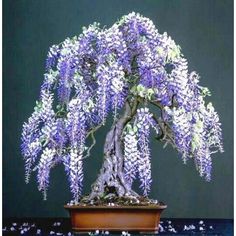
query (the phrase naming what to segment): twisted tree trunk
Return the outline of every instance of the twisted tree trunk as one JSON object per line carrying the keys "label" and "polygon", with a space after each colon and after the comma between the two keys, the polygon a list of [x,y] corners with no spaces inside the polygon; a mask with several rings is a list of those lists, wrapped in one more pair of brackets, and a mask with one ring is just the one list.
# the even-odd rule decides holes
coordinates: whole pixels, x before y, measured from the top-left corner
{"label": "twisted tree trunk", "polygon": [[135,99],[131,106],[128,101],[126,101],[124,113],[123,114],[112,127],[110,131],[108,132],[105,140],[104,149],[104,161],[98,177],[95,182],[92,186],[92,190],[89,199],[99,198],[100,196],[110,194],[114,194],[119,197],[124,196],[138,196],[138,194],[133,191],[130,186],[125,179],[124,171],[123,166],[124,166],[124,162],[123,147],[121,138],[123,130],[127,123],[133,118],[136,113],[138,105],[138,101]]}

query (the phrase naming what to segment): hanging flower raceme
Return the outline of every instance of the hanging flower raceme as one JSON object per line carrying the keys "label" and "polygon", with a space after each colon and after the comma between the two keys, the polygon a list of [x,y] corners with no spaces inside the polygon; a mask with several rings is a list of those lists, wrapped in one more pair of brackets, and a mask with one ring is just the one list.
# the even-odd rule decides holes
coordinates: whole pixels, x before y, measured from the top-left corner
{"label": "hanging flower raceme", "polygon": [[97,99],[96,103],[98,108],[98,114],[103,123],[104,123],[108,113],[110,109],[110,102],[109,98],[111,87],[111,81],[109,75],[109,68],[104,65],[99,65],[97,69],[97,76],[98,82]]}
{"label": "hanging flower raceme", "polygon": [[181,108],[173,108],[172,113],[172,129],[174,133],[174,138],[175,144],[179,151],[182,155],[182,158],[183,160],[185,164],[189,156],[191,146],[192,134],[192,118],[191,114],[186,113],[186,112],[183,107]]}
{"label": "hanging flower raceme", "polygon": [[148,195],[148,194],[150,190],[150,186],[152,181],[151,174],[151,169],[150,154],[149,143],[150,127],[155,125],[151,115],[148,108],[142,108],[137,110],[137,115],[134,123],[138,130],[138,145],[140,153],[140,157],[138,160],[138,170],[139,178],[141,182],[140,186],[144,193],[144,195]]}
{"label": "hanging flower raceme", "polygon": [[219,122],[219,117],[211,103],[208,103],[205,114],[205,121],[204,126],[205,126],[207,142],[211,151],[211,153],[213,153],[219,150],[221,152],[225,151],[223,150],[222,137],[222,132],[221,125]]}
{"label": "hanging flower raceme", "polygon": [[78,53],[79,45],[77,37],[75,37],[72,39],[67,38],[62,44],[62,45],[60,49],[60,57],[58,58],[57,69],[59,73],[58,78],[58,85],[57,90],[59,102],[63,104],[64,103],[68,103],[70,98],[71,90],[71,89],[73,85],[73,79],[75,72],[75,66],[78,65],[79,61],[79,57]]}
{"label": "hanging flower raceme", "polygon": [[58,98],[61,103],[68,103],[70,98],[72,82],[72,80],[74,73],[74,69],[71,68],[70,58],[64,58],[64,60],[61,60],[58,65],[59,69],[59,73],[58,92]]}
{"label": "hanging flower raceme", "polygon": [[35,110],[30,118],[29,118],[27,123],[24,123],[23,128],[21,140],[22,140],[21,149],[26,165],[25,164],[26,174],[25,179],[28,184],[29,180],[32,166],[36,159],[42,149],[42,145],[45,140],[46,142],[44,135],[42,134],[41,127],[45,125],[50,120],[52,120],[54,116],[54,112],[52,108],[53,99],[52,94],[45,90],[41,90],[41,99],[36,104]]}
{"label": "hanging flower raceme", "polygon": [[211,153],[218,151],[222,152],[223,150],[222,144],[221,129],[218,116],[215,112],[213,107],[211,103],[205,107],[203,97],[197,92],[197,103],[193,102],[188,111],[185,110],[184,107],[176,108],[171,109],[166,107],[165,112],[171,124],[172,131],[174,135],[174,141],[178,151],[182,154],[182,158],[185,164],[189,158],[194,158],[197,169],[202,177],[204,176],[208,182],[211,178],[211,172],[212,166]]}
{"label": "hanging flower raceme", "polygon": [[67,122],[66,120],[67,130],[67,134],[69,138],[69,140],[72,146],[83,146],[83,145],[85,141],[85,132],[86,128],[85,126],[86,122],[86,118],[85,113],[83,109],[83,103],[85,103],[86,102],[79,98],[73,98],[68,105]]}
{"label": "hanging flower raceme", "polygon": [[[65,156],[69,159],[69,168],[67,168],[68,173],[70,181],[70,185],[71,191],[75,200],[78,201],[81,193],[82,184],[83,176],[82,161],[83,153],[85,148],[86,122],[86,115],[84,109],[84,105],[87,101],[77,98],[73,98],[68,105],[68,111],[66,123],[67,128],[66,129],[70,144],[70,150],[69,155]],[[68,160],[64,159],[65,163],[63,164],[67,165]]]}
{"label": "hanging flower raceme", "polygon": [[38,185],[39,190],[43,192],[44,196],[44,200],[46,200],[47,196],[47,189],[49,185],[49,178],[50,170],[53,164],[55,155],[56,155],[56,150],[54,149],[45,148],[40,158],[39,163],[37,167],[38,171],[37,177],[39,186]]}
{"label": "hanging flower raceme", "polygon": [[200,176],[205,176],[207,180],[210,180],[211,170],[211,159],[209,154],[209,148],[206,146],[208,145],[205,138],[204,122],[198,114],[196,114],[198,113],[194,114],[194,123],[192,127],[192,131],[191,150],[194,154],[196,166],[196,167],[200,174]]}
{"label": "hanging flower raceme", "polygon": [[47,91],[48,91],[48,92],[52,90],[54,85],[57,81],[58,80],[58,76],[59,72],[58,71],[50,70],[50,71],[44,74],[44,79],[43,83],[41,87],[41,91],[43,91],[40,93]]}
{"label": "hanging flower raceme", "polygon": [[131,187],[136,175],[138,166],[138,162],[140,158],[140,154],[138,148],[137,128],[138,127],[134,127],[133,129],[132,125],[128,124],[126,127],[126,131],[124,135],[124,168],[126,179]]}
{"label": "hanging flower raceme", "polygon": [[159,70],[160,65],[159,64],[155,57],[157,55],[153,49],[150,45],[146,38],[141,42],[139,42],[140,46],[141,47],[139,56],[137,58],[138,71],[140,76],[140,83],[147,88],[156,88],[157,86]]}
{"label": "hanging flower raceme", "polygon": [[70,187],[73,197],[76,202],[78,202],[79,199],[81,194],[82,188],[83,175],[82,156],[82,148],[79,149],[75,148],[71,148],[69,156],[69,171]]}
{"label": "hanging flower raceme", "polygon": [[116,115],[117,109],[122,108],[123,104],[124,106],[125,99],[127,95],[127,85],[125,81],[125,78],[123,68],[122,66],[118,66],[120,65],[114,61],[111,66],[110,69],[111,87],[110,93],[111,97],[111,105],[114,111],[116,117]]}
{"label": "hanging flower raceme", "polygon": [[54,141],[57,145],[58,151],[59,149],[62,153],[62,151],[66,144],[68,140],[68,137],[66,131],[66,122],[64,118],[59,118],[56,120],[55,127],[55,132],[53,138]]}
{"label": "hanging flower raceme", "polygon": [[46,70],[48,71],[53,68],[56,64],[59,54],[59,47],[58,45],[54,45],[50,47],[47,57],[46,62]]}
{"label": "hanging flower raceme", "polygon": [[138,42],[139,38],[146,37],[149,41],[150,43],[157,44],[158,42],[157,38],[159,37],[158,32],[155,26],[151,20],[147,18],[133,12],[125,16],[123,16],[119,23],[119,27],[127,44],[129,49],[131,49],[134,54],[139,47]]}
{"label": "hanging flower raceme", "polygon": [[128,56],[127,46],[122,33],[119,28],[118,24],[114,24],[111,28],[104,32],[105,34],[105,39],[106,45],[104,45],[107,49],[108,47],[111,53],[115,53],[117,57],[117,61],[118,65],[124,67],[124,70],[130,71],[129,54]]}
{"label": "hanging flower raceme", "polygon": [[157,134],[159,134],[159,127],[157,123],[153,118],[153,114],[151,114],[148,108],[142,108],[137,110],[137,114],[133,124],[126,124],[126,130],[124,134],[124,169],[127,180],[131,186],[136,176],[136,172],[141,182],[140,186],[146,196],[148,194],[150,190],[150,185],[152,181],[151,176],[151,170],[150,155],[149,144],[150,126],[154,129]]}
{"label": "hanging flower raceme", "polygon": [[215,111],[211,103],[209,103],[206,107],[202,105],[199,112],[195,114],[195,124],[193,125],[192,150],[195,160],[196,166],[201,176],[205,176],[206,180],[209,181],[211,180],[211,176],[212,162],[211,154],[218,151],[223,152],[222,139],[222,133],[219,121],[218,115]]}
{"label": "hanging flower raceme", "polygon": [[187,60],[183,58],[181,59],[178,60],[178,61],[174,63],[174,68],[169,76],[168,85],[168,90],[172,92],[172,93],[175,97],[179,106],[185,106],[185,110],[187,108],[186,106],[186,102],[192,98],[189,97],[188,72]]}

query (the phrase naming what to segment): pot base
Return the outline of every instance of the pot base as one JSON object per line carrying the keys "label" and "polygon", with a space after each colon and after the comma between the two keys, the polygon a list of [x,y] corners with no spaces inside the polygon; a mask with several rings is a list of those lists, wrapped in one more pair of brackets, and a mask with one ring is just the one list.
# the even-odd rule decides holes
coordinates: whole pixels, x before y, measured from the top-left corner
{"label": "pot base", "polygon": [[81,233],[89,232],[98,230],[101,231],[129,231],[147,233],[157,233],[159,225],[161,212],[168,206],[164,205],[160,205],[138,206],[72,206],[66,205],[65,208],[69,211],[71,218],[72,230],[76,232]]}

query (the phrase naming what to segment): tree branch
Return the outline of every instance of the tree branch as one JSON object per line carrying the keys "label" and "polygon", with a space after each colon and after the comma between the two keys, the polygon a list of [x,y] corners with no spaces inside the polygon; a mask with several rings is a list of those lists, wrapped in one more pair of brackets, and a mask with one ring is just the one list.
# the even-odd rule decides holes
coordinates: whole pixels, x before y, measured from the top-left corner
{"label": "tree branch", "polygon": [[159,120],[152,112],[153,118],[159,126],[161,129],[162,133],[155,139],[160,140],[166,141],[166,146],[169,142],[172,146],[172,147],[176,149],[175,140],[174,142],[172,131],[170,126],[167,122],[163,121],[160,117]]}
{"label": "tree branch", "polygon": [[94,132],[95,132],[94,130],[91,134],[92,141],[93,141],[92,145],[88,148],[87,153],[82,159],[82,160],[88,158],[90,155],[90,153],[92,149],[95,145],[96,144],[96,140],[94,136]]}

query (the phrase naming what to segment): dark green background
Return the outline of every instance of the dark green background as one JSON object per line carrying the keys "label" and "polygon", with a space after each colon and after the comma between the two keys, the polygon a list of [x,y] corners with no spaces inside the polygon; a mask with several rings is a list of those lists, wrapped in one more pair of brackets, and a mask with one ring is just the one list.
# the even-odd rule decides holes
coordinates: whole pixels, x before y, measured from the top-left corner
{"label": "dark green background", "polygon": [[[34,175],[29,185],[24,184],[24,163],[20,154],[20,136],[23,122],[27,120],[33,110],[38,95],[44,72],[45,58],[50,45],[58,43],[64,39],[81,33],[81,27],[96,21],[109,26],[121,16],[132,11],[139,12],[152,20],[162,34],[165,30],[181,46],[184,54],[188,60],[190,70],[196,70],[201,76],[201,85],[209,87],[213,94],[210,99],[221,117],[224,141],[225,154],[214,154],[212,180],[209,184],[200,178],[191,160],[187,165],[183,165],[179,155],[169,147],[163,150],[161,144],[151,141],[153,180],[151,196],[167,203],[168,207],[163,216],[168,217],[233,218],[233,0],[227,0],[136,0],[91,0],[87,1],[71,0],[3,0],[3,152],[3,209],[4,217],[66,216],[67,214],[63,208],[63,204],[70,200],[70,195],[66,177],[62,166],[53,169],[51,175],[51,185],[48,192],[48,201],[43,201],[42,196],[37,190],[36,180]],[[91,184],[95,179],[101,164],[103,142],[107,126],[96,135],[98,141],[91,158],[85,162],[85,185],[84,192],[88,192]]]}

